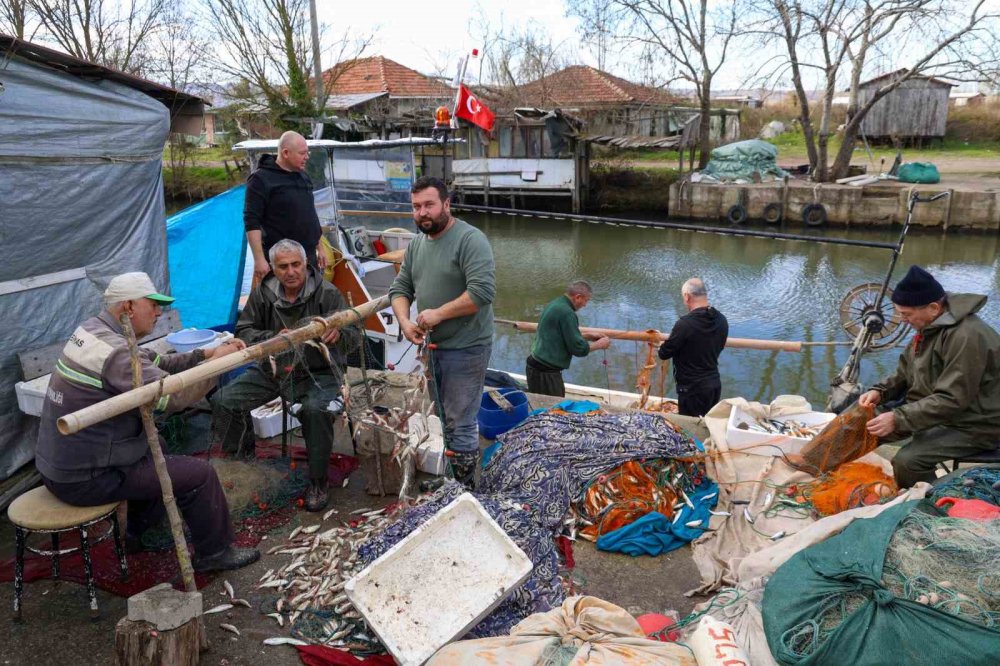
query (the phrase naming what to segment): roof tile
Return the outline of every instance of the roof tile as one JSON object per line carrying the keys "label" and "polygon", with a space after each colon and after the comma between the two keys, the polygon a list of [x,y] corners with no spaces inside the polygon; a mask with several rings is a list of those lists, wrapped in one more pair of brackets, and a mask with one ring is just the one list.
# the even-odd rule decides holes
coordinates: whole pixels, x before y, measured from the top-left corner
{"label": "roof tile", "polygon": [[450,97],[455,92],[443,83],[382,56],[375,56],[342,62],[325,71],[324,76],[328,81],[331,76],[336,76],[331,92],[332,95],[341,95],[382,92],[388,92],[391,97]]}

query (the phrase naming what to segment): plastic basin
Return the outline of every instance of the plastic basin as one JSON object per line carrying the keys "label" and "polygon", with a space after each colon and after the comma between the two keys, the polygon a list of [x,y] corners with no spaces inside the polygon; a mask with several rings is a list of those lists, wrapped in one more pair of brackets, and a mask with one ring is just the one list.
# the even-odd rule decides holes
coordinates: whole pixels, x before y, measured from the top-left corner
{"label": "plastic basin", "polygon": [[216,332],[212,330],[202,329],[186,329],[166,335],[166,341],[178,352],[188,352],[207,344],[213,341],[216,336]]}
{"label": "plastic basin", "polygon": [[483,393],[481,399],[481,406],[477,417],[480,435],[486,439],[493,439],[511,429],[528,417],[530,408],[526,394],[521,390],[509,388],[497,390],[502,395],[512,404],[513,408],[510,412],[506,412],[496,404],[487,391]]}

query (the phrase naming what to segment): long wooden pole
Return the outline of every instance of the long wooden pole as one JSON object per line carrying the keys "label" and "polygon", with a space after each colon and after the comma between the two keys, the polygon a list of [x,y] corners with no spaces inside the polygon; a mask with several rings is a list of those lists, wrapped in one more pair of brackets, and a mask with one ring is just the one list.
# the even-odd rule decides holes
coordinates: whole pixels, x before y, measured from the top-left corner
{"label": "long wooden pole", "polygon": [[315,317],[312,323],[277,336],[241,351],[208,361],[185,371],[170,375],[157,382],[149,383],[64,416],[57,421],[57,427],[62,434],[69,435],[154,401],[164,395],[172,394],[198,383],[260,359],[283,352],[296,345],[321,336],[331,329],[338,329],[361,321],[390,305],[387,295],[353,308],[339,312],[327,317]]}
{"label": "long wooden pole", "polygon": [[[580,327],[580,332],[585,336],[604,336],[614,339],[656,343],[667,340],[670,335],[654,331],[627,331],[612,329],[585,327]],[[801,352],[804,343],[796,341],[779,341],[737,338],[729,337],[726,342],[726,347],[772,351]],[[494,323],[511,326],[516,330],[524,332],[533,332],[537,330],[538,323],[499,319],[495,319]]]}
{"label": "long wooden pole", "polygon": [[[153,418],[152,402],[140,406],[139,410],[156,472],[160,485],[164,504],[184,585],[187,592],[197,592],[195,577],[183,529],[183,523],[177,507],[172,484]],[[141,367],[136,337],[127,314],[123,312],[119,319],[128,342],[134,387],[142,387]],[[199,615],[199,647],[203,651],[208,649],[208,640],[203,621],[203,616]]]}

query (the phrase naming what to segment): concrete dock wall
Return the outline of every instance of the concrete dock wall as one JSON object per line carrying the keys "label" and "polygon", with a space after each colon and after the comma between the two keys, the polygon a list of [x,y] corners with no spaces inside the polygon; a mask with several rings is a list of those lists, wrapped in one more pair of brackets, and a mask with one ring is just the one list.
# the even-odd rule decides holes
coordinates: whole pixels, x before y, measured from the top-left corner
{"label": "concrete dock wall", "polygon": [[[861,187],[846,185],[788,182],[787,189],[783,182],[740,185],[692,183],[685,180],[671,184],[668,211],[670,216],[725,221],[728,210],[739,202],[745,207],[750,220],[763,220],[764,208],[770,203],[782,204],[784,223],[803,226],[802,210],[807,204],[819,203],[825,208],[828,224],[847,226],[886,226],[904,222],[907,212],[907,204],[913,186],[896,183],[879,184]],[[951,191],[951,196],[932,203],[919,204],[914,208],[913,224],[917,226],[1000,232],[1000,191],[956,189],[932,185],[916,186],[921,195],[929,196],[944,191]]]}

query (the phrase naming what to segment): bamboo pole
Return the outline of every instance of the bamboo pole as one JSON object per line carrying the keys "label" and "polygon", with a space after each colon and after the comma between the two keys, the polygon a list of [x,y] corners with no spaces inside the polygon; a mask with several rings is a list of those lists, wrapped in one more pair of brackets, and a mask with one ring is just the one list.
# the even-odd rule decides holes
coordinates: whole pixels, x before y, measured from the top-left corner
{"label": "bamboo pole", "polygon": [[[585,336],[607,337],[614,339],[654,343],[658,343],[667,340],[670,335],[654,331],[624,331],[620,330],[588,327],[580,327],[580,332]],[[729,337],[726,342],[726,347],[772,351],[801,352],[803,346],[809,344],[796,341],[779,341],[741,338],[735,338]],[[537,330],[538,323],[498,319],[493,322],[502,325],[510,325],[516,330],[524,332],[533,332]]]}
{"label": "bamboo pole", "polygon": [[356,322],[362,322],[368,317],[390,305],[387,295],[353,308],[335,313],[328,317],[315,317],[310,324],[276,336],[243,350],[210,360],[185,371],[169,375],[157,382],[149,383],[64,416],[57,420],[58,430],[65,435],[73,434],[102,421],[109,419],[156,400],[161,396],[176,393],[197,383],[225,373],[236,368],[284,351],[296,345],[321,336],[331,328],[338,329]]}
{"label": "bamboo pole", "polygon": [[[183,529],[183,524],[177,507],[172,485],[153,418],[152,402],[139,406],[142,422],[161,489],[164,505],[170,526],[182,579],[187,592],[197,592],[194,573]],[[119,319],[128,342],[132,370],[133,386],[137,388],[142,386],[141,367],[136,337],[127,313],[122,312]],[[202,617],[199,613],[198,619],[199,647],[203,651],[208,649],[208,641]]]}

